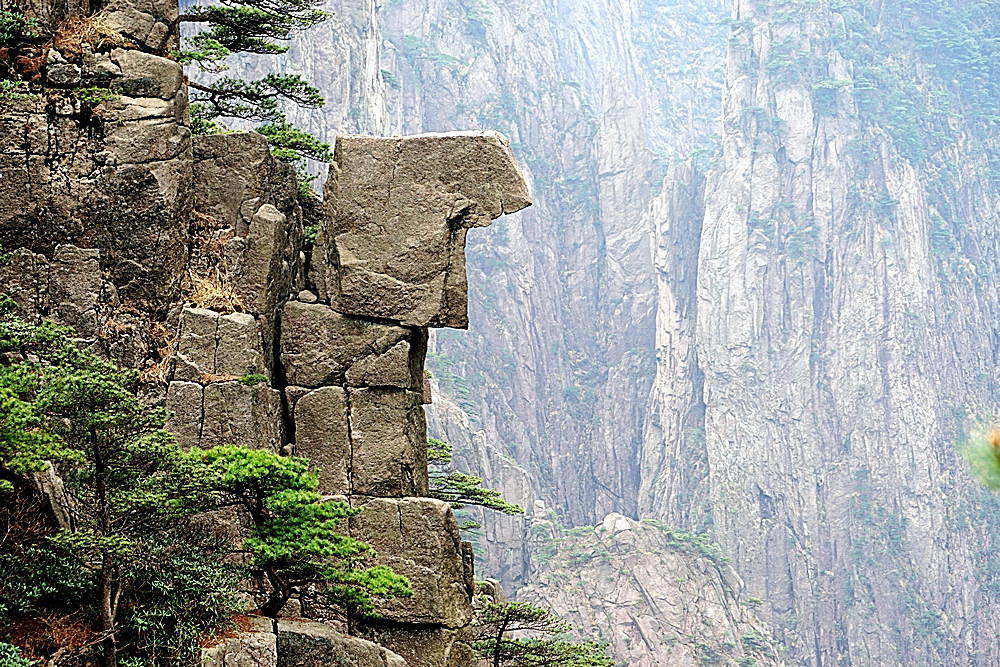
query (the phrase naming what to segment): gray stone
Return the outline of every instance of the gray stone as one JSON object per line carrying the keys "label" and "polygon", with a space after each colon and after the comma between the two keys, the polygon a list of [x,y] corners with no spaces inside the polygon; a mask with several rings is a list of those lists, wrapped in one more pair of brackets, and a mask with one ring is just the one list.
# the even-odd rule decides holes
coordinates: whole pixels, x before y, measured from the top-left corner
{"label": "gray stone", "polygon": [[283,620],[278,620],[277,625],[277,639],[278,667],[407,667],[407,662],[397,654],[377,644],[356,637],[346,636],[321,623]]}
{"label": "gray stone", "polygon": [[157,97],[164,100],[172,100],[180,89],[184,81],[183,69],[179,63],[168,59],[133,49],[115,49],[111,55],[111,60],[119,65],[123,78],[115,82],[115,89],[130,97]]}
{"label": "gray stone", "polygon": [[387,623],[366,622],[362,621],[357,624],[358,634],[398,654],[410,665],[417,667],[468,667],[478,664],[470,644],[471,636],[468,628],[446,628],[438,626],[427,626]]}
{"label": "gray stone", "polygon": [[180,331],[175,359],[174,379],[200,382],[203,374],[214,374],[219,313],[210,310],[185,307],[182,311],[180,319]]}
{"label": "gray stone", "polygon": [[349,419],[352,450],[351,479],[352,491],[356,494],[391,497],[419,496],[428,494],[426,426],[420,394],[398,389],[349,389]]}
{"label": "gray stone", "polygon": [[313,280],[320,289],[320,297],[345,314],[394,320],[407,325],[466,327],[468,323],[464,248],[467,229],[488,225],[491,220],[531,205],[526,186],[505,138],[494,131],[391,138],[338,136],[335,157],[325,189],[326,216],[314,249]]}
{"label": "gray stone", "polygon": [[45,71],[46,75],[46,82],[50,85],[58,87],[67,87],[79,84],[82,72],[80,67],[67,61],[58,50],[52,49],[48,52]]}
{"label": "gray stone", "polygon": [[117,117],[131,106],[125,99],[108,106],[101,132],[81,125],[76,117],[48,114],[44,100],[28,100],[0,115],[0,144],[4,158],[0,162],[0,244],[7,248],[21,247],[49,258],[61,243],[100,250],[100,266],[104,279],[115,285],[122,301],[141,310],[166,308],[177,292],[187,254],[191,175],[189,130],[174,118],[152,122]]}
{"label": "gray stone", "polygon": [[219,375],[239,377],[250,374],[266,374],[259,324],[252,315],[241,313],[232,313],[218,317],[217,344],[215,352],[215,374]]}
{"label": "gray stone", "polygon": [[412,385],[412,376],[409,364],[411,357],[410,344],[405,340],[398,343],[382,354],[367,356],[355,363],[346,371],[345,378],[348,384],[352,386],[395,387],[408,387]]}
{"label": "gray stone", "polygon": [[17,248],[9,253],[7,262],[0,263],[0,284],[7,295],[17,304],[19,316],[28,321],[36,321],[47,307],[48,301],[48,281],[49,269],[47,259],[42,255],[33,253],[25,248]]}
{"label": "gray stone", "polygon": [[280,392],[272,389],[266,382],[249,387],[233,381],[209,384],[204,388],[203,415],[201,446],[206,448],[226,444],[235,444],[278,452],[282,445],[282,412]]}
{"label": "gray stone", "polygon": [[[425,498],[388,499],[384,498],[365,499],[355,496],[351,501],[363,511],[350,519],[350,535],[373,546],[378,553],[377,563],[390,566],[395,572],[408,578],[414,593],[412,598],[377,601],[376,610],[387,620],[399,623],[442,625],[451,628],[461,628],[471,621],[472,609],[471,604],[472,590],[467,584],[466,566],[463,557],[459,529],[449,504],[435,499]],[[440,664],[416,661],[412,664]]]}
{"label": "gray stone", "polygon": [[274,306],[279,296],[286,299],[290,289],[290,276],[287,270],[282,271],[283,247],[289,235],[288,218],[271,204],[263,204],[251,218],[245,238],[244,252],[235,265],[232,278],[238,293],[254,313],[264,313]]}
{"label": "gray stone", "polygon": [[186,449],[200,444],[203,413],[203,387],[198,383],[174,381],[169,383],[166,398],[166,407],[172,414],[165,426],[167,430],[174,434],[179,444]]}
{"label": "gray stone", "polygon": [[[367,378],[380,379],[403,388],[417,388],[422,380],[424,355],[426,348],[426,333],[419,330],[365,321],[341,315],[324,304],[309,304],[292,300],[283,307],[281,315],[282,344],[281,357],[289,384],[312,387],[349,382],[346,375],[353,367],[352,379],[361,381]],[[399,357],[403,347],[384,359],[386,365],[376,369],[362,361],[368,357],[383,355],[405,341],[409,350],[409,358]]]}
{"label": "gray stone", "polygon": [[201,667],[277,667],[278,661],[277,638],[273,631],[273,623],[271,619],[260,617],[250,617],[251,628],[208,648],[202,649]]}
{"label": "gray stone", "polygon": [[347,397],[345,390],[339,387],[324,387],[310,392],[295,401],[293,411],[295,426],[295,455],[309,458],[311,462],[319,471],[320,492],[326,494],[350,494],[351,452],[348,430]]}
{"label": "gray stone", "polygon": [[173,379],[178,380],[202,381],[203,375],[214,375],[235,378],[250,374],[266,374],[259,324],[252,315],[241,313],[222,315],[212,310],[185,307],[181,313],[179,334]]}

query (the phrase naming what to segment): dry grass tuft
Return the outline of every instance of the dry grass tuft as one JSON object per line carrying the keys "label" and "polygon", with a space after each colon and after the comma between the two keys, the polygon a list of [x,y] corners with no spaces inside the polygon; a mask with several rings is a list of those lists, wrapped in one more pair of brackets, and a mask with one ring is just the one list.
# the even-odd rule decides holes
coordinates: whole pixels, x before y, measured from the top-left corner
{"label": "dry grass tuft", "polygon": [[139,378],[141,382],[149,384],[166,383],[173,352],[174,344],[177,337],[176,332],[167,327],[164,322],[153,322],[150,326],[149,343],[152,363],[140,373]]}
{"label": "dry grass tuft", "polygon": [[6,629],[13,644],[22,650],[22,654],[30,659],[38,659],[60,648],[82,649],[100,642],[100,637],[89,623],[77,616],[47,612],[32,618],[13,619],[8,622]]}
{"label": "dry grass tuft", "polygon": [[58,50],[69,60],[76,60],[82,56],[82,44],[89,44],[94,51],[103,51],[115,47],[136,47],[123,37],[121,33],[114,29],[108,21],[105,13],[100,12],[92,16],[73,16],[63,23],[57,30],[53,38],[53,47]]}
{"label": "dry grass tuft", "polygon": [[247,306],[243,299],[236,291],[228,275],[229,268],[225,258],[225,244],[234,237],[234,230],[225,228],[225,224],[213,217],[194,210],[190,228],[195,241],[189,263],[190,268],[182,286],[182,293],[185,299],[190,305],[223,313],[246,312]]}
{"label": "dry grass tuft", "polygon": [[194,306],[227,314],[234,312],[245,312],[247,307],[244,301],[229,281],[224,271],[217,267],[206,275],[200,275],[190,270],[181,288],[187,302]]}
{"label": "dry grass tuft", "polygon": [[206,385],[217,383],[233,381],[239,379],[238,376],[228,375],[219,375],[207,373],[201,373],[200,380],[201,384]]}

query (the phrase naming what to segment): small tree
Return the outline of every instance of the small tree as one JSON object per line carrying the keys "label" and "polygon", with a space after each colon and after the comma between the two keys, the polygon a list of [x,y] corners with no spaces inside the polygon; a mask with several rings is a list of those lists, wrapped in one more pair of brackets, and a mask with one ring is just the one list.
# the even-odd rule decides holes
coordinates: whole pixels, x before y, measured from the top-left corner
{"label": "small tree", "polygon": [[[191,96],[192,131],[196,134],[211,134],[225,130],[219,119],[232,119],[263,123],[256,130],[267,137],[276,158],[294,165],[298,173],[300,197],[313,198],[311,186],[316,177],[306,172],[306,158],[327,162],[333,160],[329,144],[289,124],[280,106],[284,102],[307,108],[320,108],[325,102],[319,90],[299,75],[277,74],[272,73],[253,81],[224,76],[208,81],[190,80]],[[295,33],[312,27],[328,19],[331,14],[320,9],[323,0],[222,0],[221,4],[194,5],[180,16],[180,21],[208,26],[186,40],[183,48],[174,54],[178,61],[205,73],[219,73],[227,69],[225,62],[234,52],[273,55],[287,53],[288,47],[278,42],[290,39]]]}
{"label": "small tree", "polygon": [[453,447],[440,439],[428,438],[427,456],[430,482],[430,496],[451,503],[454,508],[460,508],[466,505],[475,505],[512,515],[523,514],[524,510],[520,506],[504,500],[499,492],[482,486],[483,479],[456,470],[452,467]]}
{"label": "small tree", "polygon": [[527,602],[511,602],[507,603],[487,603],[477,608],[473,628],[473,649],[492,667],[613,667],[614,661],[606,654],[606,644],[593,641],[574,641],[568,634],[570,628],[569,624],[557,618],[550,609]]}
{"label": "small tree", "polygon": [[360,512],[339,501],[323,501],[318,491],[318,477],[308,470],[308,460],[297,457],[282,457],[267,451],[224,446],[205,451],[193,449],[190,457],[201,460],[212,469],[212,485],[218,493],[218,507],[236,507],[248,516],[251,531],[243,546],[251,559],[250,567],[266,576],[272,591],[260,610],[264,615],[275,616],[292,596],[312,586],[320,586],[329,601],[357,612],[369,613],[373,611],[372,598],[405,597],[412,595],[408,580],[385,566],[364,566],[377,555],[372,547],[338,532],[340,522]]}
{"label": "small tree", "polygon": [[13,475],[40,469],[40,459],[53,459],[64,480],[72,529],[61,531],[50,539],[47,547],[72,553],[83,567],[97,573],[97,630],[104,636],[105,660],[112,665],[116,662],[116,616],[129,584],[130,562],[139,558],[149,537],[163,534],[197,511],[204,495],[199,491],[199,473],[186,464],[186,457],[163,427],[167,417],[165,410],[146,407],[134,394],[137,373],[123,370],[74,345],[67,329],[48,324],[30,325],[13,316],[9,310],[0,320],[0,350],[9,362],[0,369],[0,399],[9,410],[3,420],[0,466]]}

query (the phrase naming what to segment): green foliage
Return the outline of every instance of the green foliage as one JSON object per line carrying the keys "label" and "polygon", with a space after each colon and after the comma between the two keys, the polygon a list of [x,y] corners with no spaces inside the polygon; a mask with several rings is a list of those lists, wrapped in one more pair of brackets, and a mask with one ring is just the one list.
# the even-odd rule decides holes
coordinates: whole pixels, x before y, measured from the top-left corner
{"label": "green foliage", "polygon": [[982,485],[995,492],[1000,492],[1000,428],[988,432],[985,428],[979,427],[962,449],[962,453],[969,463],[972,474]]}
{"label": "green foliage", "polygon": [[72,94],[80,101],[91,106],[96,106],[104,102],[115,101],[122,97],[119,93],[107,88],[90,86],[77,88],[72,90]]}
{"label": "green foliage", "polygon": [[0,642],[0,666],[5,667],[31,667],[37,663],[22,657],[18,648],[10,644],[4,642]]}
{"label": "green foliage", "polygon": [[0,80],[0,104],[9,103],[29,99],[36,95],[26,92],[28,85],[20,81],[6,80]]}
{"label": "green foliage", "polygon": [[272,153],[275,157],[296,167],[300,199],[311,199],[317,197],[311,186],[319,176],[309,173],[306,169],[306,159],[329,162],[334,159],[328,143],[322,142],[311,134],[298,129],[283,120],[278,122],[258,127],[256,131],[268,139]]}
{"label": "green foliage", "polygon": [[667,540],[667,546],[682,552],[700,556],[709,560],[718,566],[725,565],[733,562],[730,558],[723,555],[721,547],[717,544],[706,534],[694,534],[676,530],[660,520],[643,519],[642,523],[660,528]]}
{"label": "green foliage", "polygon": [[245,386],[254,386],[258,384],[269,382],[269,380],[267,376],[260,374],[245,374],[237,379],[238,383]]}
{"label": "green foliage", "polygon": [[486,602],[477,608],[473,624],[473,648],[490,667],[528,667],[542,665],[565,667],[612,667],[615,663],[606,653],[607,644],[592,641],[575,641],[566,634],[570,631],[570,625],[557,618],[550,609],[526,602],[516,602],[499,604]]}
{"label": "green foliage", "polygon": [[225,126],[215,120],[208,108],[204,104],[198,103],[193,103],[189,106],[191,119],[191,131],[194,136],[204,136],[225,133],[229,131]]}
{"label": "green foliage", "polygon": [[256,128],[257,132],[263,135],[268,139],[272,153],[276,158],[291,163],[297,163],[304,158],[327,162],[333,161],[333,157],[328,143],[322,142],[312,135],[296,128],[284,121],[265,125]]}
{"label": "green foliage", "polygon": [[750,631],[742,635],[741,640],[744,649],[749,652],[760,653],[767,653],[771,648],[771,639],[765,634],[758,631]]}
{"label": "green foliage", "polygon": [[331,14],[318,8],[325,3],[318,0],[228,0],[220,4],[192,6],[180,17],[181,21],[208,25],[208,29],[198,33],[190,39],[179,59],[188,62],[201,62],[204,55],[208,54],[207,61],[216,62],[233,52],[242,52],[271,55],[287,52],[288,47],[274,42],[288,40],[297,32],[307,29],[330,18]]}
{"label": "green foliage", "polygon": [[189,456],[208,465],[211,486],[218,495],[217,506],[235,506],[249,517],[252,531],[242,546],[251,559],[250,568],[264,574],[272,587],[271,597],[260,609],[266,615],[275,615],[293,594],[313,585],[321,585],[328,600],[332,603],[360,613],[373,613],[372,598],[409,597],[412,593],[408,581],[385,566],[365,566],[376,554],[370,546],[338,532],[340,522],[360,512],[339,501],[323,501],[318,491],[318,477],[308,470],[308,460],[296,457],[282,457],[267,451],[224,446],[205,451],[193,448]]}
{"label": "green foliage", "polygon": [[15,615],[29,615],[40,610],[63,607],[74,609],[83,607],[97,592],[97,583],[93,573],[81,567],[77,559],[66,551],[53,548],[50,544],[27,545],[15,551],[0,553],[0,570],[5,574],[0,580],[0,618]]}
{"label": "green foliage", "polygon": [[314,246],[320,229],[320,223],[314,223],[316,224],[309,225],[304,228],[303,239],[303,248],[309,250]]}
{"label": "green foliage", "polygon": [[[256,121],[264,124],[256,130],[267,137],[276,158],[295,165],[299,199],[312,201],[317,197],[311,186],[317,177],[305,169],[305,159],[332,161],[328,145],[310,134],[291,126],[280,106],[285,102],[306,108],[319,108],[325,103],[317,88],[298,75],[270,73],[259,80],[248,81],[232,77],[221,77],[208,84],[190,80],[192,133],[196,135],[218,134],[226,130],[218,119],[234,119]],[[240,52],[274,55],[287,52],[288,47],[275,42],[290,39],[296,32],[307,29],[329,18],[330,14],[320,8],[323,0],[222,0],[221,4],[191,6],[179,20],[209,27],[185,39],[183,48],[173,54],[178,61],[203,71],[220,72],[227,69],[225,62],[231,54]]]}
{"label": "green foliage", "polygon": [[450,468],[452,461],[452,446],[444,441],[428,437],[427,444],[427,456],[431,489],[430,496],[451,503],[454,508],[460,508],[466,505],[475,505],[502,512],[509,515],[523,514],[524,510],[520,506],[505,501],[498,491],[482,487],[483,479]]}
{"label": "green foliage", "polygon": [[279,107],[279,102],[287,101],[305,108],[320,108],[324,101],[317,88],[298,75],[278,74],[271,73],[258,80],[248,81],[231,77],[222,77],[208,85],[190,81],[192,91],[191,102],[201,104],[200,113],[203,120],[214,120],[221,117],[257,121],[279,125],[286,120]]}
{"label": "green foliage", "polygon": [[388,70],[382,69],[381,72],[383,79],[392,89],[397,90],[401,90],[401,84],[397,76],[392,72]]}
{"label": "green foliage", "polygon": [[36,20],[27,18],[20,12],[5,10],[0,10],[0,47],[14,45],[27,40],[39,39],[41,27]]}
{"label": "green foliage", "polygon": [[[329,603],[364,614],[373,612],[373,599],[412,595],[408,582],[384,566],[369,566],[376,553],[368,545],[336,532],[342,521],[358,513],[343,502],[323,502],[307,460],[233,446],[183,452],[163,427],[167,412],[144,405],[133,393],[137,376],[74,346],[67,330],[48,323],[33,326],[16,318],[9,298],[0,304],[0,416],[0,469],[8,476],[40,470],[51,459],[64,480],[73,530],[61,530],[28,543],[0,542],[0,616],[33,614],[49,610],[95,618],[106,656],[145,665],[192,664],[198,659],[198,640],[209,630],[222,627],[244,604],[237,593],[247,574],[263,574],[272,586],[271,598],[261,610],[275,614],[293,592],[319,587]],[[203,512],[234,506],[250,530],[242,546],[212,534]],[[246,375],[238,381],[248,385],[268,380],[264,375]]]}
{"label": "green foliage", "polygon": [[245,610],[245,603],[238,593],[241,580],[247,575],[244,568],[221,558],[232,548],[226,541],[192,528],[180,528],[150,539],[144,546],[142,558],[136,561],[131,570],[130,597],[119,613],[119,634],[122,643],[128,647],[129,655],[141,659],[142,665],[157,665],[196,664],[200,657],[199,641],[208,629],[222,629],[229,625],[234,614]]}

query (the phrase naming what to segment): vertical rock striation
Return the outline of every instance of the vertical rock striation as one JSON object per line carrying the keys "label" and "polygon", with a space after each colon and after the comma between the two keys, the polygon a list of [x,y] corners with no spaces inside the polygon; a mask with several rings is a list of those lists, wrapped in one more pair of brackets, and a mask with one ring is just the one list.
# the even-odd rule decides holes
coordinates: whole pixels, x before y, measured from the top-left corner
{"label": "vertical rock striation", "polygon": [[[678,195],[691,190],[691,178],[681,171],[662,200],[661,228],[701,224],[700,244],[661,290],[661,334],[670,337],[653,394],[661,420],[643,455],[658,466],[648,481],[647,513],[697,524],[689,499],[708,499],[715,533],[750,587],[763,599],[777,633],[803,664],[993,664],[996,660],[995,535],[994,502],[973,488],[955,451],[968,415],[991,414],[996,408],[997,232],[997,187],[989,172],[996,153],[996,132],[978,118],[980,85],[949,69],[948,51],[914,49],[909,30],[936,27],[944,36],[961,27],[962,14],[941,15],[924,7],[915,17],[891,3],[873,14],[865,3],[828,6],[735,2],[723,107],[723,152],[704,187],[705,196],[677,207]],[[697,406],[672,390],[686,385],[704,401],[704,449],[693,447],[679,420]],[[676,279],[697,262],[697,301],[683,314]],[[962,111],[946,122],[936,115],[945,103]],[[696,450],[706,456],[697,466],[680,469]],[[676,465],[662,466],[663,450],[680,454]],[[686,482],[681,476],[700,469],[704,477]],[[666,262],[681,255],[664,251]]]}

